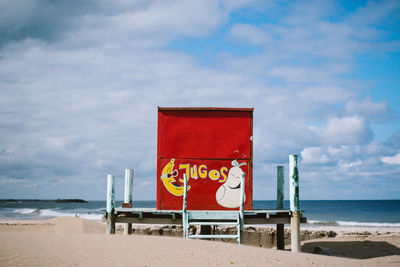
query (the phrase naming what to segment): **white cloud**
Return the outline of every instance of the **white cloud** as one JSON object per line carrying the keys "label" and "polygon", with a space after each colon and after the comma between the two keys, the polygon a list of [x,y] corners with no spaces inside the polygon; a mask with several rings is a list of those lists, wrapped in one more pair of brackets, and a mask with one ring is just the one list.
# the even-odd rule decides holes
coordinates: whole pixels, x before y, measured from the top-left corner
{"label": "white cloud", "polygon": [[359,145],[342,145],[338,146],[330,145],[323,145],[319,146],[309,147],[304,148],[301,152],[302,158],[303,159],[302,163],[310,165],[323,164],[333,166],[333,165],[344,166],[356,166],[355,162],[359,162],[364,153],[364,149],[361,149]]}
{"label": "white cloud", "polygon": [[389,164],[400,165],[400,151],[399,153],[393,156],[382,157],[382,162]]}
{"label": "white cloud", "polygon": [[386,102],[382,101],[380,102],[376,102],[372,101],[370,96],[369,95],[366,99],[360,102],[358,101],[349,101],[346,105],[346,110],[351,114],[362,114],[365,116],[373,116],[376,114],[381,114],[387,111],[387,106]]}
{"label": "white cloud", "polygon": [[331,117],[328,121],[326,126],[320,129],[321,137],[324,143],[329,144],[337,144],[341,145],[356,144],[361,144],[366,142],[370,139],[372,134],[365,121],[362,117],[353,116],[339,118],[337,117]]}
{"label": "white cloud", "polygon": [[148,36],[173,37],[182,34],[189,36],[194,36],[199,37],[203,36],[216,28],[225,16],[224,11],[217,1],[155,1],[146,7],[132,12],[124,12],[111,17],[110,26],[114,29],[116,28],[127,33],[131,32],[135,35]]}
{"label": "white cloud", "polygon": [[307,164],[312,163],[317,163],[321,164],[328,163],[330,160],[329,156],[323,152],[321,147],[307,147],[306,149],[305,147],[301,153],[301,156],[303,160],[302,162]]}
{"label": "white cloud", "polygon": [[153,185],[154,185],[156,184],[150,181],[143,181],[141,184],[142,186],[147,187]]}
{"label": "white cloud", "polygon": [[35,188],[39,185],[36,183],[31,183],[29,184],[25,184],[24,187],[27,188]]}
{"label": "white cloud", "polygon": [[347,90],[347,88],[340,86],[334,85],[336,86],[330,85],[323,85],[319,86],[310,86],[301,91],[299,94],[303,101],[306,101],[310,99],[316,99],[320,103],[324,105],[334,103],[341,102],[353,97],[355,93]]}
{"label": "white cloud", "polygon": [[368,1],[365,6],[360,7],[355,14],[349,17],[350,22],[359,24],[363,25],[374,24],[386,19],[391,15],[394,14],[393,19],[396,19],[396,15],[400,9],[400,3],[395,0],[386,0],[384,1]]}
{"label": "white cloud", "polygon": [[272,41],[272,39],[269,35],[268,32],[265,31],[259,27],[248,24],[236,24],[230,29],[230,33],[235,39],[236,40],[240,42],[248,42],[255,45],[265,45]]}
{"label": "white cloud", "polygon": [[317,66],[313,67],[308,67],[304,66],[300,68],[296,66],[281,66],[277,67],[272,67],[268,74],[272,77],[276,77],[281,79],[286,82],[293,83],[304,83],[312,81],[315,82],[321,82],[330,80],[335,73],[335,71],[331,72],[328,68],[321,68]]}
{"label": "white cloud", "polygon": [[[348,162],[343,161],[339,161],[338,166],[343,170],[341,171],[347,172],[351,169],[356,168],[359,166],[360,166],[364,163],[359,159],[356,159],[356,161]],[[357,170],[358,172],[358,169]]]}
{"label": "white cloud", "polygon": [[26,183],[27,181],[28,180],[20,179],[2,179],[1,181],[0,179],[0,184],[13,184]]}

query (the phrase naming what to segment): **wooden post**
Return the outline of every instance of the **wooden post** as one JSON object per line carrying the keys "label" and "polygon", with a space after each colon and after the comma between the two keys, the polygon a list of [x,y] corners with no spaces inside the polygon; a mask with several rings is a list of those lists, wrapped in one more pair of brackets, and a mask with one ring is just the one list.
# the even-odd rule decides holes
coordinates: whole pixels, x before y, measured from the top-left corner
{"label": "wooden post", "polygon": [[290,194],[290,209],[292,214],[291,219],[291,252],[300,252],[301,250],[300,241],[301,243],[300,230],[300,219],[299,196],[299,182],[298,165],[297,167],[298,161],[298,155],[289,155],[289,172]]}
{"label": "wooden post", "polygon": [[[284,167],[282,166],[277,166],[277,197],[276,210],[280,210],[284,208]],[[283,250],[285,249],[284,238],[284,224],[277,224],[277,249],[279,250]]]}
{"label": "wooden post", "polygon": [[114,190],[115,182],[115,178],[113,175],[109,174],[108,176],[107,174],[107,199],[106,204],[107,222],[106,233],[109,234],[115,234],[115,218],[114,214],[115,204],[115,188]]}
{"label": "wooden post", "polygon": [[[132,204],[132,197],[133,177],[133,169],[125,169],[125,184],[124,199],[124,203],[130,204],[129,206],[133,205]],[[131,235],[132,233],[132,225],[131,223],[128,223],[124,224],[124,234],[127,235]]]}

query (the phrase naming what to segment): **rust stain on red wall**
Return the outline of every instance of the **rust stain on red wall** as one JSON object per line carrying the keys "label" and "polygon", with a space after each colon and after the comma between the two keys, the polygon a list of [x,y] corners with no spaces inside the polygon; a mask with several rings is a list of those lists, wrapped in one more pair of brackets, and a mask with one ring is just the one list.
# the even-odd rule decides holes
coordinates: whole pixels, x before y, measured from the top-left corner
{"label": "rust stain on red wall", "polygon": [[238,209],[239,205],[240,181],[241,176],[245,174],[245,209],[252,209],[252,142],[253,108],[158,108],[158,115],[157,175],[157,209],[168,210],[177,210],[182,209],[183,186],[183,173],[188,177],[188,209],[211,210]]}

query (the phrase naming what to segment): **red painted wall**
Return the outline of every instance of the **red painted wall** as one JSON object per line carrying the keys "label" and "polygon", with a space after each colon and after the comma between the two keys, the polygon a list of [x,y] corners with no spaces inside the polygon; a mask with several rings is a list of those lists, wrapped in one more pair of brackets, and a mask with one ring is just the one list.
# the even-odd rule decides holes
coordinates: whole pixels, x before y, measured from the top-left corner
{"label": "red painted wall", "polygon": [[159,108],[158,113],[157,177],[157,209],[168,210],[177,210],[182,209],[183,193],[183,174],[186,173],[188,177],[188,209],[214,210],[237,209],[239,205],[240,177],[245,172],[245,209],[252,209],[252,117],[253,109],[207,108]]}

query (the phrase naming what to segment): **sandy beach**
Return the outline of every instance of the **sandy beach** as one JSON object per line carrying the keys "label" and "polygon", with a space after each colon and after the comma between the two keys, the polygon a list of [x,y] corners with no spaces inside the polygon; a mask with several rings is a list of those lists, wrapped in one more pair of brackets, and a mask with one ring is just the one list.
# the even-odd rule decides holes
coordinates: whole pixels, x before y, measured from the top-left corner
{"label": "sandy beach", "polygon": [[[263,248],[226,243],[198,240],[186,240],[179,237],[144,235],[125,236],[118,230],[116,235],[105,235],[105,225],[94,221],[71,217],[63,217],[54,219],[33,221],[23,220],[19,221],[5,220],[0,221],[0,266],[206,266],[354,266],[400,266],[400,229],[392,228],[388,231],[376,229],[332,229],[337,231],[337,236],[333,238],[312,239],[302,242],[302,253],[294,253]],[[328,252],[331,256],[312,254],[317,246]],[[378,232],[368,235],[363,234],[368,230]]]}

